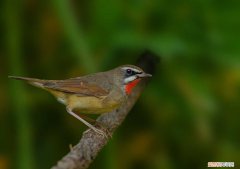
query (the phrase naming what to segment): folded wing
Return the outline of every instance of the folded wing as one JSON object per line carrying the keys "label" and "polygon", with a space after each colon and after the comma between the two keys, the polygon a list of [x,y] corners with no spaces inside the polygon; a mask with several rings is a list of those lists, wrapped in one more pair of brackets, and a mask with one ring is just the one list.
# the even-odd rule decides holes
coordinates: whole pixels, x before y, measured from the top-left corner
{"label": "folded wing", "polygon": [[47,81],[43,84],[44,87],[50,89],[57,90],[55,91],[60,91],[68,93],[70,93],[87,96],[92,96],[97,97],[109,95],[107,94],[110,92],[96,84],[90,83],[81,79],[76,78],[76,79],[61,80]]}

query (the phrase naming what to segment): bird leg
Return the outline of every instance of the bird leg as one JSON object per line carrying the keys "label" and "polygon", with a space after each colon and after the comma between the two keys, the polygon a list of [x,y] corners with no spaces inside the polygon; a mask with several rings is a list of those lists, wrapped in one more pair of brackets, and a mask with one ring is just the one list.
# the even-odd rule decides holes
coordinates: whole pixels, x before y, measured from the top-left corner
{"label": "bird leg", "polygon": [[92,124],[94,124],[98,122],[96,120],[82,114],[77,114],[77,115],[86,121]]}
{"label": "bird leg", "polygon": [[[107,136],[111,138],[112,138],[112,137],[111,133],[107,130],[106,126],[99,122],[94,119],[91,118],[82,114],[76,114],[83,119],[91,124],[96,124],[93,126],[97,126],[95,128],[97,127],[102,128],[105,130],[106,131],[104,131]],[[86,133],[91,130],[89,129],[86,131]]]}
{"label": "bird leg", "polygon": [[86,121],[71,110],[72,109],[67,108],[67,110],[66,108],[67,112],[79,120],[95,132],[107,138],[108,137],[106,133],[103,131],[95,127],[91,124]]}

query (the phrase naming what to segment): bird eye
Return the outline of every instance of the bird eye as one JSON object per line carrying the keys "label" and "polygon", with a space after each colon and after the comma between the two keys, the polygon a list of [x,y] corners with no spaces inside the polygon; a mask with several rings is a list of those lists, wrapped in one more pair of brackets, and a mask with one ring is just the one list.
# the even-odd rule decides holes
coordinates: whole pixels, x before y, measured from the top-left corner
{"label": "bird eye", "polygon": [[127,69],[126,71],[127,75],[132,75],[133,73],[134,72],[130,69]]}

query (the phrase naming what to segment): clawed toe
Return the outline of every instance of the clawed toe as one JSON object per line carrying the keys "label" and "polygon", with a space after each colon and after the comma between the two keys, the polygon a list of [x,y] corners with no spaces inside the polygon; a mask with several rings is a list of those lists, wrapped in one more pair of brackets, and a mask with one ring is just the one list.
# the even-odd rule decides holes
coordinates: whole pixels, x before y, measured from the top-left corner
{"label": "clawed toe", "polygon": [[106,138],[112,137],[108,130],[106,129],[99,129],[95,127],[91,128],[90,128],[83,133],[85,133],[90,132],[88,131],[92,130],[98,134]]}
{"label": "clawed toe", "polygon": [[110,137],[109,136],[108,132],[106,130],[106,132],[100,129],[95,128],[94,131],[100,135],[106,138]]}

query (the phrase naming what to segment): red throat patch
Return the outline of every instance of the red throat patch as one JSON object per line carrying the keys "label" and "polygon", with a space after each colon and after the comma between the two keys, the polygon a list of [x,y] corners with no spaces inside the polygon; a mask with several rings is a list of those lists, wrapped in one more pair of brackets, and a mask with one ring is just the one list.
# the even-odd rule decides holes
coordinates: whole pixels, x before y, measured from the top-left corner
{"label": "red throat patch", "polygon": [[137,79],[129,83],[125,86],[125,91],[128,95],[129,94],[131,93],[133,88],[140,82],[140,79]]}

